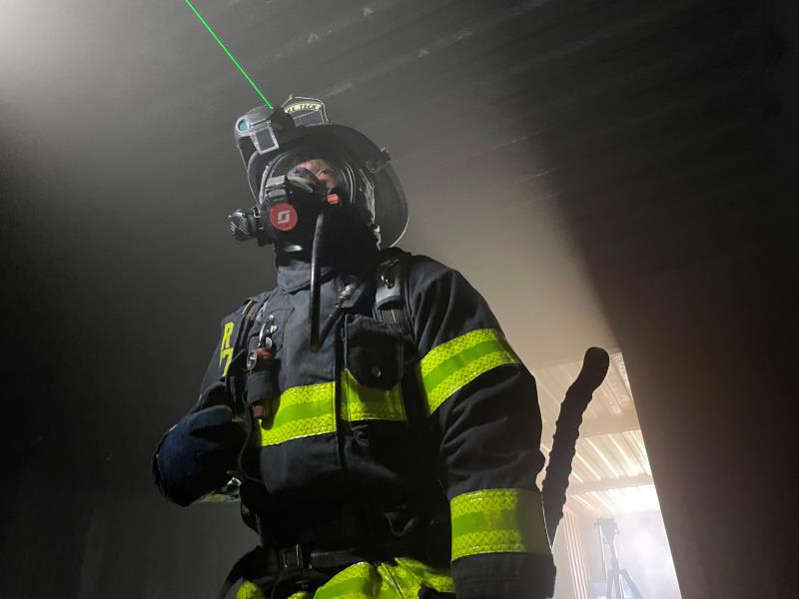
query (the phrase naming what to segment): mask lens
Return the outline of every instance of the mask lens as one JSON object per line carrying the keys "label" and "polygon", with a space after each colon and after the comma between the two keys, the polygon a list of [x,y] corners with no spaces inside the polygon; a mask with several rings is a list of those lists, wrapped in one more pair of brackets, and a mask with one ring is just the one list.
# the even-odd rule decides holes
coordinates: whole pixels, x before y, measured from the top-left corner
{"label": "mask lens", "polygon": [[268,171],[267,177],[272,178],[287,175],[294,169],[298,167],[305,169],[311,173],[315,178],[324,183],[328,190],[336,188],[343,191],[349,196],[349,185],[340,161],[333,157],[330,153],[312,149],[290,152],[276,159],[267,167]]}

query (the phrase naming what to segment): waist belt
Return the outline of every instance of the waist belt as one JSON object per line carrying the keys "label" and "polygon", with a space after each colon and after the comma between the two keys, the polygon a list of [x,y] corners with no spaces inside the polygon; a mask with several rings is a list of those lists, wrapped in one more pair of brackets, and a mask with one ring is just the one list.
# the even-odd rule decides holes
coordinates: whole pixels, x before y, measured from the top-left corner
{"label": "waist belt", "polygon": [[417,553],[417,543],[411,543],[402,539],[395,539],[388,543],[369,547],[335,550],[315,550],[309,545],[298,544],[281,548],[257,547],[246,554],[235,563],[228,574],[218,595],[218,599],[225,599],[229,591],[238,580],[243,579],[254,581],[259,580],[272,585],[288,582],[311,585],[324,583],[337,571],[347,566],[364,561],[385,561],[398,555],[413,555]]}

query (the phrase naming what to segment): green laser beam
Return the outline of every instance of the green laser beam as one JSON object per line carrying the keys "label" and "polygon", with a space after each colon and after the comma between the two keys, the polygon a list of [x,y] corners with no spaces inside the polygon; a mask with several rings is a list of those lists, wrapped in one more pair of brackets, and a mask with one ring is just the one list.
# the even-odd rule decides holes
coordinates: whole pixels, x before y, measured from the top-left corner
{"label": "green laser beam", "polygon": [[205,27],[213,38],[224,51],[240,72],[260,97],[270,109],[274,108],[269,101],[233,55],[229,51],[203,17],[192,4],[190,0],[184,0],[195,15]]}

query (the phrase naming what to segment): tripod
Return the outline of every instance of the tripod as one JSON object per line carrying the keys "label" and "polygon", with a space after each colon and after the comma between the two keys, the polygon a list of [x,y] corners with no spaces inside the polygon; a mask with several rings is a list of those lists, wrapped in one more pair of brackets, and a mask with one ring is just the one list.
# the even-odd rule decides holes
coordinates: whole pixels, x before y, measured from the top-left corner
{"label": "tripod", "polygon": [[[600,548],[602,560],[604,578],[607,582],[605,599],[625,599],[629,596],[625,594],[624,588],[625,582],[631,599],[644,599],[627,570],[619,567],[619,563],[615,548],[615,536],[619,533],[617,524],[613,518],[599,518],[594,525],[599,529],[600,541]],[[608,559],[610,563],[610,568],[606,570],[605,544],[608,549]]]}

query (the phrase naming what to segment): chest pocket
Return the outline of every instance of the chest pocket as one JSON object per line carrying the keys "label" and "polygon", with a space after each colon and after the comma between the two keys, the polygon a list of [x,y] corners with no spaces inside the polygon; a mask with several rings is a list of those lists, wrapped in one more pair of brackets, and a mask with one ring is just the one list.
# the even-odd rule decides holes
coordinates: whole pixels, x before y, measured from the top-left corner
{"label": "chest pocket", "polygon": [[406,340],[400,328],[359,314],[349,314],[345,319],[345,364],[341,375],[342,403],[342,417],[349,421],[376,420],[408,421],[402,397],[402,380],[404,373],[404,353]]}

